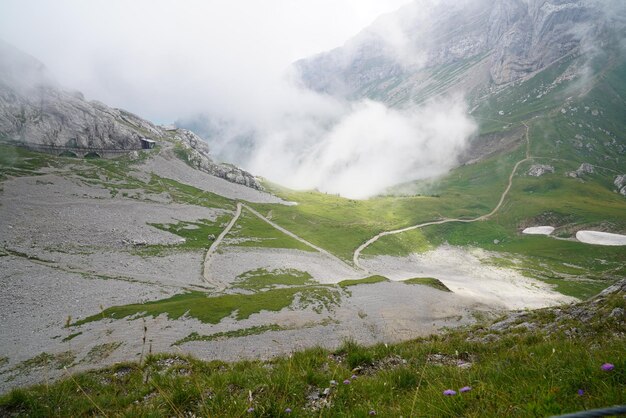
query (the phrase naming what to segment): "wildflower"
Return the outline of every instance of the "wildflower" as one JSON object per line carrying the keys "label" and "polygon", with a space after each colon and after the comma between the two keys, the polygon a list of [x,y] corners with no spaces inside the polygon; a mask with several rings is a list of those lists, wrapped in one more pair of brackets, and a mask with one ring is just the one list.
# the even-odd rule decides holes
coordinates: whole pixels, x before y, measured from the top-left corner
{"label": "wildflower", "polygon": [[584,390],[580,389],[577,391],[577,393],[579,396],[583,396],[584,394]]}
{"label": "wildflower", "polygon": [[448,396],[453,396],[457,394],[457,392],[453,390],[449,389],[444,391],[443,390],[443,395]]}
{"label": "wildflower", "polygon": [[357,377],[358,376],[353,374],[351,377],[352,380],[356,379]]}
{"label": "wildflower", "polygon": [[337,381],[335,380],[331,380],[330,383],[330,385],[335,386],[337,385]]}
{"label": "wildflower", "polygon": [[377,415],[376,411],[374,410],[370,410],[369,413],[370,416],[374,416]]}
{"label": "wildflower", "polygon": [[344,386],[345,385],[348,385],[352,382],[348,379],[347,379],[343,381]]}
{"label": "wildflower", "polygon": [[470,386],[466,386],[460,389],[459,390],[460,393],[465,393],[471,391],[472,388]]}
{"label": "wildflower", "polygon": [[286,414],[288,414],[292,413],[292,409],[290,408],[286,408],[285,411]]}
{"label": "wildflower", "polygon": [[614,365],[610,363],[606,363],[602,365],[601,368],[604,371],[610,371],[614,369]]}
{"label": "wildflower", "polygon": [[254,408],[253,407],[249,407],[251,408],[248,408],[247,412],[250,413],[254,412]]}

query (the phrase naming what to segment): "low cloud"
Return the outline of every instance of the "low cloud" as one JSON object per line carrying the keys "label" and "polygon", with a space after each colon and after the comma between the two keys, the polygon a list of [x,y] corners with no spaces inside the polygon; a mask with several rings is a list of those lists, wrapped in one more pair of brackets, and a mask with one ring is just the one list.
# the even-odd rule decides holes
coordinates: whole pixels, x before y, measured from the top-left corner
{"label": "low cloud", "polygon": [[[231,157],[240,157],[237,162],[254,173],[294,189],[313,189],[350,198],[363,199],[382,193],[388,188],[402,182],[442,175],[455,165],[458,157],[468,146],[469,139],[476,130],[476,124],[468,117],[464,100],[458,96],[451,96],[427,103],[419,107],[402,110],[390,109],[382,103],[366,100],[355,103],[340,102],[327,96],[318,95],[308,103],[318,106],[304,108],[300,105],[264,126],[243,129],[236,123],[213,123],[213,129],[221,129],[214,138]],[[315,93],[307,92],[302,94],[311,95]]]}

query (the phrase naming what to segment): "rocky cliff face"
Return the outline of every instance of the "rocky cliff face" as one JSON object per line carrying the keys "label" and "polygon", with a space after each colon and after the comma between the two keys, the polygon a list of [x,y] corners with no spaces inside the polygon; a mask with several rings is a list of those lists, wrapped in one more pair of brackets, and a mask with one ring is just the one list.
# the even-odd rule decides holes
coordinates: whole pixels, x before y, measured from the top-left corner
{"label": "rocky cliff face", "polygon": [[386,83],[393,85],[406,81],[416,84],[415,75],[425,69],[465,62],[473,59],[484,64],[482,68],[489,83],[500,85],[515,81],[541,69],[569,54],[583,53],[614,36],[618,39],[624,35],[626,2],[609,0],[433,0],[430,8],[422,1],[417,1],[392,14],[382,17],[342,47],[296,63],[305,85],[318,91],[344,95],[360,95],[372,84]]}
{"label": "rocky cliff face", "polygon": [[5,43],[0,43],[0,134],[6,139],[32,144],[49,146],[114,149],[134,149],[141,148],[140,139],[144,137],[158,137],[161,133],[154,125],[126,111],[111,108],[101,103],[93,101],[86,101],[81,93],[64,91],[54,82],[42,64]]}
{"label": "rocky cliff face", "polygon": [[260,184],[251,174],[231,165],[215,163],[210,156],[208,146],[204,141],[192,132],[182,129],[165,129],[124,110],[112,108],[96,101],[87,101],[80,92],[65,91],[56,84],[42,63],[0,40],[0,139],[25,143],[31,145],[42,145],[52,147],[91,148],[106,150],[132,150],[141,149],[141,138],[147,138],[167,144],[173,143],[188,150],[188,163],[198,169],[232,182],[260,189]]}

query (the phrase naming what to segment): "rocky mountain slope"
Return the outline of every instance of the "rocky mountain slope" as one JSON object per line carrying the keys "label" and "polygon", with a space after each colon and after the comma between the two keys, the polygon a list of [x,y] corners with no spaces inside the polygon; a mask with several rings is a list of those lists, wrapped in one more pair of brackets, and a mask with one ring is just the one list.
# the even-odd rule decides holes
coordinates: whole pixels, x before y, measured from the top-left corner
{"label": "rocky mountain slope", "polygon": [[260,184],[251,174],[231,165],[219,164],[212,160],[207,143],[189,130],[160,127],[125,110],[112,108],[100,102],[86,100],[80,92],[67,91],[58,86],[42,63],[0,40],[0,139],[26,144],[37,149],[42,146],[64,150],[70,148],[104,150],[129,151],[141,149],[141,139],[151,139],[159,142],[167,148],[173,146],[178,152],[169,155],[179,156],[192,166],[200,170],[232,182],[260,189]]}
{"label": "rocky mountain slope", "polygon": [[416,1],[393,13],[380,18],[342,47],[296,63],[305,85],[315,90],[352,97],[367,97],[381,100],[391,104],[401,104],[430,96],[437,92],[432,88],[446,78],[447,85],[465,91],[488,87],[496,88],[532,75],[566,56],[596,53],[607,45],[624,39],[626,7],[624,2],[588,0],[441,0],[432,3],[432,7],[426,6],[424,2]]}

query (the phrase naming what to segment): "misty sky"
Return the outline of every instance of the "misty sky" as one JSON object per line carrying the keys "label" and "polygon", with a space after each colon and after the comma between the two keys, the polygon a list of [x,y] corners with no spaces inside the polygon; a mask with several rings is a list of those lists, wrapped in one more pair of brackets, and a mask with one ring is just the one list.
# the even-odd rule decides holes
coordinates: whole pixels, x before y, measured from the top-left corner
{"label": "misty sky", "polygon": [[0,0],[0,38],[43,61],[63,86],[83,91],[89,99],[97,99],[113,106],[125,108],[157,122],[170,122],[195,112],[247,111],[243,103],[251,97],[268,94],[262,86],[272,86],[291,62],[340,45],[383,13],[395,10],[409,0],[193,0],[177,1],[147,0],[54,0]]}
{"label": "misty sky", "polygon": [[[293,61],[340,46],[383,14],[394,11],[411,0],[135,0],[131,1],[111,0],[0,0],[0,38],[41,60],[64,88],[81,90],[89,100],[96,99],[108,105],[128,110],[159,124],[168,123],[204,115],[216,120],[227,121],[228,129],[216,135],[205,134],[213,155],[222,160],[235,163],[255,174],[296,189],[317,189],[353,198],[365,198],[384,192],[388,187],[415,179],[441,175],[454,165],[477,126],[469,119],[463,96],[445,97],[416,109],[389,109],[384,104],[366,100],[351,102],[305,90],[291,80],[289,70]],[[391,43],[405,45],[404,35],[398,37],[395,16],[378,27]],[[424,5],[437,0],[415,0],[413,10],[422,13]],[[412,52],[401,59],[413,60],[414,51]],[[241,131],[251,139],[241,142]]]}

